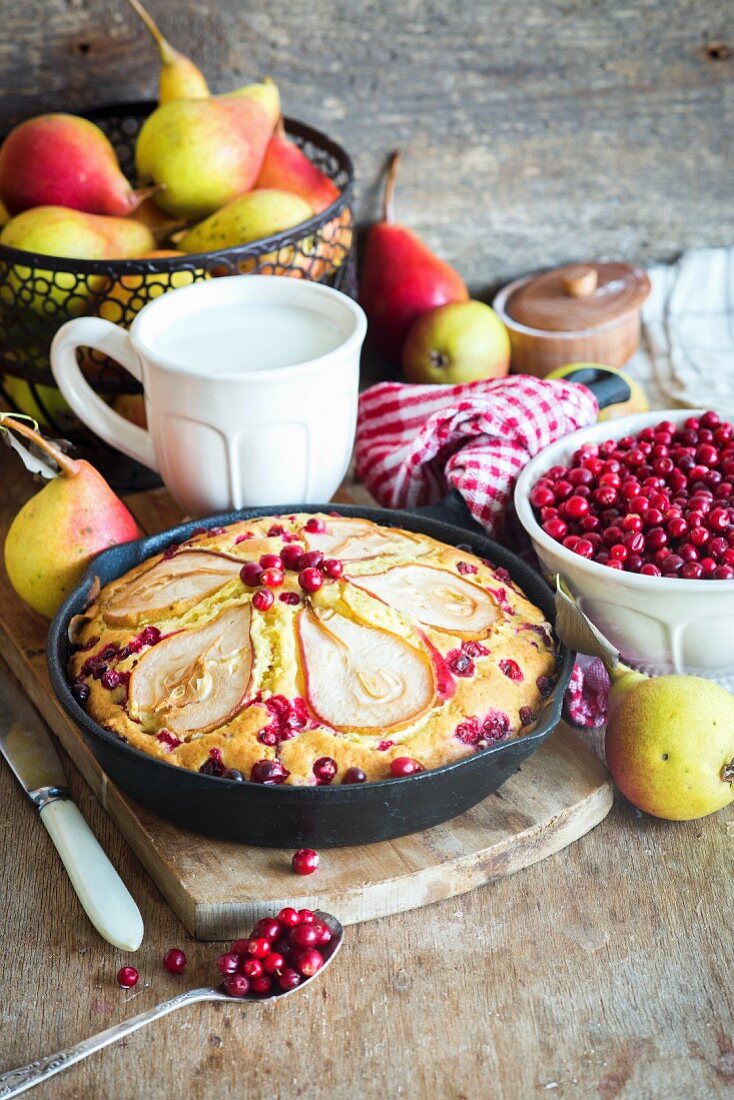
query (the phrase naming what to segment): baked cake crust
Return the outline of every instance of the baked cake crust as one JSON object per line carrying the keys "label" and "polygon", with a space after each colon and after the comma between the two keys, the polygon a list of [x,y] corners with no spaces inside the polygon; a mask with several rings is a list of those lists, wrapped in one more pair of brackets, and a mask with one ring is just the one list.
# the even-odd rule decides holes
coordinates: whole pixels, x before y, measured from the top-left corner
{"label": "baked cake crust", "polygon": [[[271,516],[204,531],[152,558],[103,588],[77,632],[78,647],[68,663],[73,690],[92,718],[134,747],[171,764],[215,775],[301,785],[343,781],[349,769],[359,769],[367,781],[391,778],[391,761],[409,756],[427,770],[471,755],[492,744],[530,731],[556,677],[556,651],[550,625],[504,571],[471,554],[417,533],[333,515]],[[240,578],[241,566],[281,552],[290,544],[341,562],[341,578],[326,575],[316,592],[303,591],[297,569],[285,569],[269,609],[259,611],[255,591]],[[280,767],[257,767],[263,761],[279,761]]]}

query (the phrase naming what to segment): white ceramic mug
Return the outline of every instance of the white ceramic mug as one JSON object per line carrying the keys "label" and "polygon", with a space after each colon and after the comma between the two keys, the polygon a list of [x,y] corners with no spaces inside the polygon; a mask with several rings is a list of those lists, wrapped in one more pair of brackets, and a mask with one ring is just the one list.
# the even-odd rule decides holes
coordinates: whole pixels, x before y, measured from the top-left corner
{"label": "white ceramic mug", "polygon": [[[344,477],[350,460],[356,425],[360,350],[367,328],[362,308],[344,294],[320,284],[283,276],[230,276],[195,283],[164,293],[140,310],[129,331],[98,317],[71,319],[58,331],[51,348],[51,366],[60,391],[79,418],[106,442],[159,473],[174,498],[189,514],[198,515],[250,506],[328,501]],[[90,387],[77,364],[77,348],[90,347],[114,359],[143,384],[148,429],[139,428],[115,412]]]}

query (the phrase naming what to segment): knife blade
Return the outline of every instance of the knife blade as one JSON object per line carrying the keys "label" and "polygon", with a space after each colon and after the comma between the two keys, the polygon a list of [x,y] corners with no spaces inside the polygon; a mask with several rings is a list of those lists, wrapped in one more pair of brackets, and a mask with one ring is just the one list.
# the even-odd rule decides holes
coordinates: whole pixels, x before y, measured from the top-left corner
{"label": "knife blade", "polygon": [[71,882],[88,917],[102,937],[115,946],[131,951],[139,948],[143,935],[143,921],[137,906],[71,797],[63,767],[49,734],[37,712],[5,669],[0,666],[0,751],[23,789],[39,811],[40,817],[64,864]]}

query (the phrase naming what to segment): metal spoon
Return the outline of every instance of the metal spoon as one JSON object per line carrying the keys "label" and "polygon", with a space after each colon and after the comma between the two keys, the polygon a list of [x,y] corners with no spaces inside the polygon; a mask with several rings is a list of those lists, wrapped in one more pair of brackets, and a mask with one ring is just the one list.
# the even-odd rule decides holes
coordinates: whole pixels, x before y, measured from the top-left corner
{"label": "metal spoon", "polygon": [[95,1052],[130,1034],[149,1023],[183,1006],[204,1001],[226,1001],[232,1006],[242,1003],[261,1003],[274,999],[281,999],[305,987],[319,975],[334,958],[342,943],[344,931],[340,922],[334,916],[317,910],[315,916],[327,925],[332,933],[332,939],[322,952],[325,964],[317,974],[292,990],[280,991],[263,997],[249,992],[244,998],[233,998],[223,992],[222,987],[206,987],[187,991],[71,1047],[48,1056],[30,1064],[0,1074],[0,1100],[9,1100]]}

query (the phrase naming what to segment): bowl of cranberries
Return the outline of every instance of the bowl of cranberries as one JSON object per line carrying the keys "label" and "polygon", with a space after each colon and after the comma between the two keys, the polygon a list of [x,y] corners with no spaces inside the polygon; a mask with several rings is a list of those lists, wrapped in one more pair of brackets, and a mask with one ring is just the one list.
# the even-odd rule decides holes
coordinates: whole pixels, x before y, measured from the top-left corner
{"label": "bowl of cranberries", "polygon": [[734,682],[734,425],[713,411],[671,410],[631,416],[581,429],[547,447],[524,468],[515,490],[515,508],[545,571],[562,575],[587,615],[620,651],[624,660],[651,674],[684,673],[709,677],[730,687]]}

